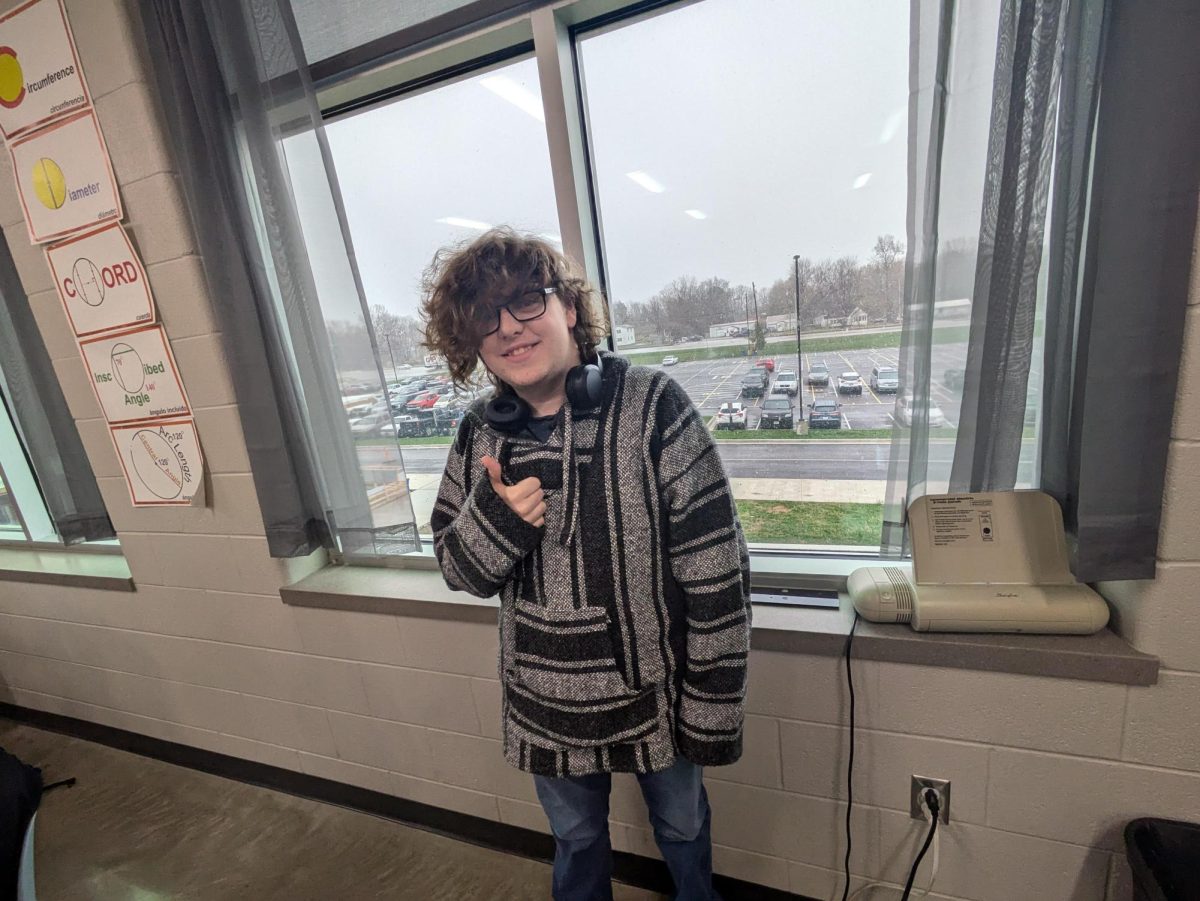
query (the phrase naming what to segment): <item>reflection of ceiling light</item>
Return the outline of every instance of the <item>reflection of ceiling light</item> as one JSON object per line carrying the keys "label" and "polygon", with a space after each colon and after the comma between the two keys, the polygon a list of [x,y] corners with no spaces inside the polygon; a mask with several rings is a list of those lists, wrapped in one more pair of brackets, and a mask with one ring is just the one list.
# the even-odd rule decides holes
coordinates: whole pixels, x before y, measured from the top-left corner
{"label": "reflection of ceiling light", "polygon": [[539,233],[538,237],[542,238],[550,242],[561,246],[562,242],[561,236],[557,234],[545,233]]}
{"label": "reflection of ceiling light", "polygon": [[707,218],[707,215],[702,211],[695,209],[685,210],[686,215],[698,220],[702,220]]}
{"label": "reflection of ceiling light", "polygon": [[627,177],[643,188],[653,193],[663,193],[665,190],[664,186],[652,177],[643,171],[638,170],[626,173]]}
{"label": "reflection of ceiling light", "polygon": [[545,121],[543,108],[539,97],[517,82],[506,76],[499,75],[482,78],[478,84],[516,106],[524,112],[541,122]]}
{"label": "reflection of ceiling light", "polygon": [[865,187],[872,177],[872,173],[864,173],[857,177],[852,185],[852,189],[856,190]]}
{"label": "reflection of ceiling light", "polygon": [[879,139],[879,144],[888,144],[897,134],[902,124],[906,121],[907,115],[907,107],[902,106],[889,115],[885,121]]}
{"label": "reflection of ceiling light", "polygon": [[493,228],[490,224],[476,220],[454,217],[443,217],[436,220],[437,222],[448,225],[461,228],[483,231]]}

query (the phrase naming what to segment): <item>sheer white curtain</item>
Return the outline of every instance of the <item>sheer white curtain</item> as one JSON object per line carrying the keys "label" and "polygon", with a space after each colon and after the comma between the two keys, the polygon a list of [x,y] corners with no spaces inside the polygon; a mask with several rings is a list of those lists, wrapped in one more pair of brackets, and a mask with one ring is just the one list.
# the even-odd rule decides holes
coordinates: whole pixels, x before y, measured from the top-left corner
{"label": "sheer white curtain", "polygon": [[[236,360],[239,410],[273,556],[305,554],[320,544],[351,554],[387,555],[420,548],[400,450],[393,440],[379,442],[365,454],[352,437],[342,393],[349,366],[335,359],[322,307],[321,290],[337,292],[345,325],[362,333],[368,350],[352,374],[359,394],[373,396],[389,422],[388,394],[306,60],[288,0],[141,0],[156,73],[166,98],[169,124],[183,163],[181,173],[231,359]],[[334,280],[319,286],[313,275],[299,200],[320,213],[315,235],[326,257],[336,252],[343,261]]]}

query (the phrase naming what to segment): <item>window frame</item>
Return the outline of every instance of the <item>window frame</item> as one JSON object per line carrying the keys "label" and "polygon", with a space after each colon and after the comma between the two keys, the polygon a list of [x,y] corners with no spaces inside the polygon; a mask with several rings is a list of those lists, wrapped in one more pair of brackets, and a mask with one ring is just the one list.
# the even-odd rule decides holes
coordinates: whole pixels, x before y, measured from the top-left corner
{"label": "window frame", "polygon": [[[364,60],[363,47],[310,65],[322,119],[327,121],[446,84],[531,54],[537,63],[560,233],[564,252],[582,263],[587,278],[601,290],[609,350],[615,350],[615,325],[608,299],[600,210],[593,179],[584,87],[578,56],[578,38],[601,31],[617,29],[703,0],[534,0],[509,6],[509,15],[472,17],[476,3],[443,17],[453,26],[435,35],[423,24],[407,31],[422,34],[419,42],[405,41],[406,32],[398,32],[367,45],[390,49],[385,57]],[[753,569],[771,581],[812,588],[843,589],[850,570],[882,560],[880,549],[750,544]],[[333,562],[346,565],[421,570],[438,568],[430,550],[388,557],[346,559],[338,550],[329,552]]]}

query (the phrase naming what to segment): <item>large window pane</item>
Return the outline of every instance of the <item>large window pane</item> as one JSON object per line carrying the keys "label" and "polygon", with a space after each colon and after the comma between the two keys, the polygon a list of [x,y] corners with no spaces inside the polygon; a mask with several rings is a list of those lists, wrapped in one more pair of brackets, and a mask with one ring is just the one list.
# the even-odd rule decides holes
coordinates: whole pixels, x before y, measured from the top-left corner
{"label": "large window pane", "polygon": [[15,541],[30,541],[56,543],[61,540],[47,511],[39,488],[18,433],[8,412],[8,405],[0,399],[0,542]]}
{"label": "large window pane", "polygon": [[[356,292],[347,289],[346,261],[335,242],[320,240],[321,230],[337,226],[315,209],[300,205],[318,291],[364,479],[371,485],[389,485],[405,478],[418,529],[425,534],[452,433],[470,397],[452,393],[444,366],[422,350],[419,314],[421,277],[439,247],[471,240],[489,226],[504,224],[560,242],[536,66],[532,60],[523,60],[330,122],[327,131],[370,314],[369,322],[362,317]],[[387,386],[387,400],[379,390],[368,327],[373,330]]]}
{"label": "large window pane", "polygon": [[878,548],[891,430],[898,411],[895,381],[903,271],[906,198],[909,3],[894,0],[819,0],[794,4],[761,0],[708,0],[579,38],[594,179],[603,226],[603,249],[619,349],[637,362],[663,366],[684,386],[717,435],[749,539],[760,544]]}

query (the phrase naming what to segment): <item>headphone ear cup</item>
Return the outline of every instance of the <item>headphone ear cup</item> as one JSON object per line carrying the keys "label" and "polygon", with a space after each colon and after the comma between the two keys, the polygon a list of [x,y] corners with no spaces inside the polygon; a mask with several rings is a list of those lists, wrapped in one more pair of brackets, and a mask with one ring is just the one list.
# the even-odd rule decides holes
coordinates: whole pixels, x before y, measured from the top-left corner
{"label": "headphone ear cup", "polygon": [[593,364],[584,364],[571,369],[567,378],[566,391],[569,401],[574,409],[593,409],[601,406],[602,396],[602,372],[600,366]]}
{"label": "headphone ear cup", "polygon": [[490,400],[485,409],[485,417],[489,426],[498,431],[509,433],[518,432],[523,428],[530,415],[530,409],[527,403],[513,393],[503,393]]}

